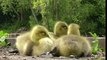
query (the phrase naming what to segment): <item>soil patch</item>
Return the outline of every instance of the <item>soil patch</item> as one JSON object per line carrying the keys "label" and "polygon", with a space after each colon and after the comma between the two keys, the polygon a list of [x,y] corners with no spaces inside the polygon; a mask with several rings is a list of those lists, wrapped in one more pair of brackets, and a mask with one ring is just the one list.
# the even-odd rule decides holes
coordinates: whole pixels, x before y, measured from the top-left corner
{"label": "soil patch", "polygon": [[7,47],[0,47],[0,60],[97,60],[98,59],[105,60],[105,52],[100,52],[96,55],[92,55],[91,57],[82,57],[78,58],[72,57],[64,57],[62,56],[58,57],[54,57],[51,55],[41,55],[40,57],[32,56],[24,56],[18,55],[20,54],[16,51],[18,50],[16,49],[11,46]]}

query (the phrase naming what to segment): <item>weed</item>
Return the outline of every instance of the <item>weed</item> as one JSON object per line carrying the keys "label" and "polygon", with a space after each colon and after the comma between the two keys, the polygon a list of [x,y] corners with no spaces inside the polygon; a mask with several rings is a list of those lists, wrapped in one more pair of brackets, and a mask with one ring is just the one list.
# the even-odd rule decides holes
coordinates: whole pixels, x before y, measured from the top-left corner
{"label": "weed", "polygon": [[10,44],[6,39],[8,35],[8,33],[3,32],[5,31],[0,31],[0,46],[8,46]]}
{"label": "weed", "polygon": [[89,32],[90,34],[94,39],[94,41],[92,41],[92,53],[95,54],[102,49],[99,47],[98,35],[95,33]]}

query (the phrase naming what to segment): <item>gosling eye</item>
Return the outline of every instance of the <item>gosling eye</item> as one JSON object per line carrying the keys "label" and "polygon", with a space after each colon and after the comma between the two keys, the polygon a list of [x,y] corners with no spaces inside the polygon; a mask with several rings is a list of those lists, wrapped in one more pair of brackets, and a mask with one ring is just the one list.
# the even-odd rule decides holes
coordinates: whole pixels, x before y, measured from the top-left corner
{"label": "gosling eye", "polygon": [[43,35],[47,35],[45,33],[41,33]]}
{"label": "gosling eye", "polygon": [[67,29],[67,27],[66,26],[62,26],[62,28]]}
{"label": "gosling eye", "polygon": [[41,36],[46,36],[46,33],[45,32],[41,32]]}
{"label": "gosling eye", "polygon": [[64,27],[64,29],[67,29],[67,27]]}

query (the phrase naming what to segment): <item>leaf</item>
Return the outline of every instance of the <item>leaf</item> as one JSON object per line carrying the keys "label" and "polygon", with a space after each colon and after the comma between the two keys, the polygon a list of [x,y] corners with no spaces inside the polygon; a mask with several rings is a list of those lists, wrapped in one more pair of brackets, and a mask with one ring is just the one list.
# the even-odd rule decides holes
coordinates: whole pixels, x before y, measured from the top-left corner
{"label": "leaf", "polygon": [[8,46],[8,42],[6,40],[8,33],[6,33],[2,31],[0,31],[0,46]]}
{"label": "leaf", "polygon": [[5,41],[6,37],[7,36],[2,36],[0,39],[1,42]]}

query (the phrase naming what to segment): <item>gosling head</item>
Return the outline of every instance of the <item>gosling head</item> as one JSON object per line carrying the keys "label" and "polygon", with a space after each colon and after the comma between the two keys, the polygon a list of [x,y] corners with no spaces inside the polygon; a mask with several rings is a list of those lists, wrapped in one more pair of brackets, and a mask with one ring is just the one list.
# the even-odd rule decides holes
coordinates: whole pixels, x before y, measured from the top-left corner
{"label": "gosling head", "polygon": [[68,27],[67,35],[68,33],[68,35],[72,34],[76,35],[80,35],[80,31],[79,30],[80,26],[79,25],[75,23],[71,23]]}
{"label": "gosling head", "polygon": [[57,21],[54,27],[54,33],[59,36],[66,35],[67,33],[68,27],[67,23],[62,21],[58,21],[58,23]]}
{"label": "gosling head", "polygon": [[36,27],[35,25],[31,31],[31,40],[33,40],[35,42],[42,38],[47,37],[48,37],[48,31],[45,27],[40,25],[36,25]]}

